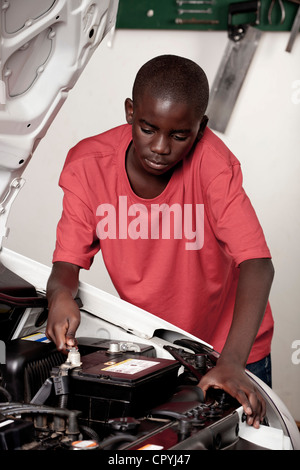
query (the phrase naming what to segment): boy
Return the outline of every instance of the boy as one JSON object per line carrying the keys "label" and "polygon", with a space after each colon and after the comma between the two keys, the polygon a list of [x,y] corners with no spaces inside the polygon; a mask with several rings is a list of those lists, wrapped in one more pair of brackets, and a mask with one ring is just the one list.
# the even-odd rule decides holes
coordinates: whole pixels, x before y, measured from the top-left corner
{"label": "boy", "polygon": [[62,217],[58,225],[57,242],[47,292],[49,307],[47,335],[62,350],[68,345],[74,345],[75,333],[80,321],[80,313],[73,299],[77,291],[80,268],[88,269],[97,251],[101,248],[106,266],[120,297],[174,324],[211,344],[221,354],[216,367],[204,376],[199,385],[205,393],[209,387],[221,388],[236,398],[243,405],[249,423],[257,427],[265,412],[265,403],[244,372],[247,362],[256,363],[269,355],[273,324],[268,298],[273,278],[273,267],[263,233],[253,209],[242,187],[242,177],[239,163],[225,145],[206,127],[207,119],[205,113],[208,101],[208,84],[204,71],[191,60],[166,54],[148,62],[139,70],[134,84],[132,100],[126,98],[125,107],[127,124],[81,142],[70,151],[61,176],[60,184],[64,191],[64,205]]}

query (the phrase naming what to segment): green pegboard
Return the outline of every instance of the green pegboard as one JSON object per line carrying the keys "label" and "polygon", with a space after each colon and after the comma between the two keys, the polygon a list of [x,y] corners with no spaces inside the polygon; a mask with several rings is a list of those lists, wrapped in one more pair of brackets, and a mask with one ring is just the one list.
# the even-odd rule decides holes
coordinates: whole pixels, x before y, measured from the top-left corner
{"label": "green pegboard", "polygon": [[[229,4],[236,3],[229,0],[186,0],[186,2],[179,0],[119,0],[119,7],[116,27],[120,29],[161,29],[184,30],[227,30],[228,22],[228,14]],[[299,5],[298,0],[291,1],[287,0],[281,0],[285,11],[285,19],[281,24],[281,15],[280,2],[276,0],[272,11],[272,24],[269,24],[268,15],[272,0],[261,0],[260,5],[259,23],[258,27],[263,30],[268,31],[290,31]],[[253,13],[235,15],[233,19],[233,23],[248,23],[253,21]],[[237,3],[245,3],[241,0]]]}

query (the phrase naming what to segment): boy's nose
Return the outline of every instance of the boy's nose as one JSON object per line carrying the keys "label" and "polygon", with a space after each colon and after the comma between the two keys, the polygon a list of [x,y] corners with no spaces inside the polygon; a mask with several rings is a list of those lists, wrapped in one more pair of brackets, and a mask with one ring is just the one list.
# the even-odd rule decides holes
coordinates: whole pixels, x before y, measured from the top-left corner
{"label": "boy's nose", "polygon": [[165,136],[161,135],[156,135],[152,141],[151,146],[151,151],[159,155],[168,155],[170,152],[170,146],[169,141]]}

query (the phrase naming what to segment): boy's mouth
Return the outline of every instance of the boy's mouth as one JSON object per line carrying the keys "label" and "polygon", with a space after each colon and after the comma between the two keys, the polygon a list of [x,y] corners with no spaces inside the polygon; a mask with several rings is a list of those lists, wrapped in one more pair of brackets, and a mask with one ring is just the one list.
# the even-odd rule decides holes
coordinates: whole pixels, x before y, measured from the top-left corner
{"label": "boy's mouth", "polygon": [[159,161],[157,162],[153,160],[151,160],[147,158],[145,158],[145,161],[148,166],[153,169],[160,170],[165,169],[168,165],[165,163]]}

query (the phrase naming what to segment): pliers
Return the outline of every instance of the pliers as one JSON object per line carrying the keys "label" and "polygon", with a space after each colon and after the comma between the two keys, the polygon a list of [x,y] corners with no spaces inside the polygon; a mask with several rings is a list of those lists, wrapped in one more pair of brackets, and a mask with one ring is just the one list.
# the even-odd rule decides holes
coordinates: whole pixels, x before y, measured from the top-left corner
{"label": "pliers", "polygon": [[[280,7],[281,15],[280,24],[282,24],[284,22],[286,14],[285,12],[285,8],[282,0],[278,0],[278,2]],[[272,24],[272,14],[276,1],[277,0],[272,0],[268,12],[268,20],[269,24]]]}

